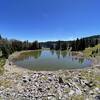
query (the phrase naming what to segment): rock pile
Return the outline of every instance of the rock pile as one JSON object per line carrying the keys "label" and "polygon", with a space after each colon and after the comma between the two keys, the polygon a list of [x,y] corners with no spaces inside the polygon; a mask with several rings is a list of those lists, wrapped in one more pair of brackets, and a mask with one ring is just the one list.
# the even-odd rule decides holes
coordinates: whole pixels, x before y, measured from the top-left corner
{"label": "rock pile", "polygon": [[[7,72],[2,76],[0,76],[0,96],[1,100],[100,100],[100,81],[98,80],[95,81],[93,80],[89,77],[89,79],[85,76],[87,73],[80,71],[60,71],[56,72],[38,72],[14,73],[16,72],[12,73]],[[85,74],[85,75],[82,74],[86,73]],[[99,74],[100,76],[100,73]]]}

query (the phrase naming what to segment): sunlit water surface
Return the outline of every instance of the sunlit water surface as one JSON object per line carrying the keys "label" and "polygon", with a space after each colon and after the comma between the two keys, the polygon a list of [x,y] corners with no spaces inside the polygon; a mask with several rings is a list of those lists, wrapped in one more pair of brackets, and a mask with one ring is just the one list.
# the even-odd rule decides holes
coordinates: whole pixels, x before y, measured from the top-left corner
{"label": "sunlit water surface", "polygon": [[49,50],[38,50],[36,51],[28,52],[21,54],[18,58],[14,59],[14,63],[19,66],[25,68],[32,69],[30,70],[45,71],[51,71],[58,70],[73,69],[78,69],[88,67],[90,67],[92,63],[93,62],[89,59],[81,58],[74,56],[76,55],[71,52],[65,51],[57,51],[53,50],[55,51],[51,50],[53,51]]}

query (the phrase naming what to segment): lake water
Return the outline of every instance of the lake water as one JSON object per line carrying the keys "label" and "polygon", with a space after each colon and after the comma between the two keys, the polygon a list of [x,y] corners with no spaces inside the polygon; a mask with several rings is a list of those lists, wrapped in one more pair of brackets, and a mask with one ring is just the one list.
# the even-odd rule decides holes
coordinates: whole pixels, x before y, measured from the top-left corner
{"label": "lake water", "polygon": [[29,52],[23,53],[18,57],[19,58],[14,59],[14,63],[19,66],[25,68],[32,69],[30,70],[43,71],[50,71],[59,70],[72,69],[76,69],[83,68],[91,66],[92,62],[90,59],[78,58],[71,52],[65,51],[57,51],[53,50],[55,51],[51,50],[53,51],[49,50],[38,50],[36,51]]}

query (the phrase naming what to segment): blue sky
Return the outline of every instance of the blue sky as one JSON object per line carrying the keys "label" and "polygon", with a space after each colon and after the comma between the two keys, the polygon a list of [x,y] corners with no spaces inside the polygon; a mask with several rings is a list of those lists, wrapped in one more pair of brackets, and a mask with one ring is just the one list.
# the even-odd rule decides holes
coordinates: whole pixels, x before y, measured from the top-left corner
{"label": "blue sky", "polygon": [[54,40],[67,40],[88,36],[98,34],[100,34],[100,0],[0,0],[0,33],[1,35],[10,39],[13,38],[21,40],[27,40],[32,41],[37,40],[41,41]]}

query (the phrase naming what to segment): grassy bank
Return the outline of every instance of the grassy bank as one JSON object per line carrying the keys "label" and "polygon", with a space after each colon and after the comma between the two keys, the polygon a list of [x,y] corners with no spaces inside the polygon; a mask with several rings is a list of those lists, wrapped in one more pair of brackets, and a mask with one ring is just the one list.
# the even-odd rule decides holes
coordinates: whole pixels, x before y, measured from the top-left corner
{"label": "grassy bank", "polygon": [[6,59],[4,58],[0,58],[0,73],[1,75],[4,71],[4,67]]}
{"label": "grassy bank", "polygon": [[83,51],[85,57],[93,57],[94,55],[94,57],[98,55],[100,55],[100,44],[96,45],[95,47],[91,47],[87,48]]}

